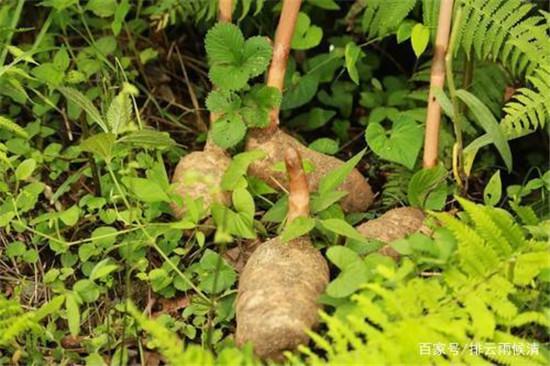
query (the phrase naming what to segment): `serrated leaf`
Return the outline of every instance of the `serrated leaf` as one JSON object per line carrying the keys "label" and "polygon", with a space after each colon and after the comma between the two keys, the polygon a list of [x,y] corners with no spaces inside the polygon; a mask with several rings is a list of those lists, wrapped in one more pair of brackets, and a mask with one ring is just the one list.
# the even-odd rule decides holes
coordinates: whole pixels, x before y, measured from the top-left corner
{"label": "serrated leaf", "polygon": [[132,104],[129,96],[126,92],[121,92],[113,99],[108,109],[107,114],[107,120],[108,126],[110,130],[113,134],[117,135],[125,130],[130,122],[132,117]]}
{"label": "serrated leaf", "polygon": [[206,99],[206,106],[209,111],[215,113],[230,113],[235,111],[241,106],[241,101],[237,94],[234,93],[227,90],[215,90],[209,93],[208,97]]}
{"label": "serrated leaf", "polygon": [[247,84],[249,77],[248,72],[240,66],[230,65],[215,65],[210,68],[209,75],[210,79],[214,85],[220,88],[230,90],[236,90],[244,88]]}
{"label": "serrated leaf", "polygon": [[242,66],[248,73],[249,77],[255,77],[262,74],[267,69],[272,55],[272,48],[266,37],[256,36],[246,40],[243,51],[243,56],[244,62]]}
{"label": "serrated leaf", "polygon": [[150,203],[159,202],[170,202],[170,199],[166,193],[158,183],[150,179],[147,179],[135,177],[123,177],[122,182],[136,195],[138,199],[144,202]]}
{"label": "serrated leaf", "polygon": [[109,132],[107,125],[101,116],[100,112],[97,109],[87,97],[79,91],[73,88],[67,87],[60,87],[59,90],[66,98],[77,105],[85,111],[91,120],[99,125],[104,132]]}
{"label": "serrated leaf", "polygon": [[94,154],[102,158],[109,163],[112,157],[112,149],[115,143],[116,139],[115,135],[111,133],[99,133],[83,141],[80,145],[81,150]]}
{"label": "serrated leaf", "polygon": [[211,135],[214,142],[222,148],[226,149],[234,146],[243,140],[246,134],[247,128],[240,116],[234,114],[230,114],[215,122],[211,130]]}
{"label": "serrated leaf", "polygon": [[236,25],[228,23],[218,23],[207,32],[205,39],[205,47],[209,61],[212,65],[221,64],[236,64],[240,62],[241,52],[244,47],[245,42],[243,34]]}

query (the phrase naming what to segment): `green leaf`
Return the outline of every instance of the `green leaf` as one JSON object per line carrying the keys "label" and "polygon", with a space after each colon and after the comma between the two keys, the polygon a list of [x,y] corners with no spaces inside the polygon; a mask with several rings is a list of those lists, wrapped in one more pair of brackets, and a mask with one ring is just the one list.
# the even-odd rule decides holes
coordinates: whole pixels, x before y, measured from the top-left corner
{"label": "green leaf", "polygon": [[245,60],[242,66],[247,72],[250,77],[255,77],[261,75],[267,68],[271,59],[272,53],[272,48],[267,38],[259,36],[255,36],[246,40],[244,47],[242,56]]}
{"label": "green leaf", "polygon": [[439,210],[443,208],[445,204],[447,196],[447,189],[446,180],[448,173],[443,165],[439,165],[433,168],[420,170],[414,174],[409,182],[407,195],[410,205],[426,209]]}
{"label": "green leaf", "polygon": [[359,162],[365,154],[366,150],[364,149],[357,154],[349,160],[337,168],[331,171],[320,179],[318,191],[320,195],[324,194],[337,189],[345,180],[348,175],[352,172],[354,168]]}
{"label": "green leaf", "polygon": [[328,249],[326,254],[328,259],[338,267],[341,271],[337,278],[332,281],[327,287],[326,291],[329,296],[337,298],[347,297],[360,288],[364,283],[368,281],[369,276],[367,267],[356,252],[343,246],[333,246]]}
{"label": "green leaf", "polygon": [[345,63],[346,69],[350,77],[355,84],[359,85],[359,76],[356,64],[360,57],[364,55],[361,50],[361,48],[357,46],[354,42],[349,42],[345,48]]}
{"label": "green leaf", "polygon": [[266,222],[270,222],[279,223],[283,222],[287,214],[288,210],[288,196],[282,196],[263,216],[261,221]]}
{"label": "green leaf", "polygon": [[232,195],[232,199],[233,205],[237,212],[242,213],[246,219],[252,223],[254,217],[255,211],[255,207],[253,198],[249,192],[244,188],[238,188],[233,191]]}
{"label": "green leaf", "polygon": [[205,47],[210,64],[238,64],[240,61],[241,53],[240,53],[244,46],[245,41],[242,33],[236,25],[228,23],[218,23],[207,32],[205,39]]}
{"label": "green leaf", "polygon": [[317,213],[322,211],[326,209],[347,195],[349,193],[345,191],[330,191],[322,194],[316,194],[312,195],[311,200],[310,208],[312,213]]}
{"label": "green leaf", "polygon": [[313,150],[322,153],[329,155],[333,155],[337,153],[339,149],[339,143],[336,141],[332,139],[328,138],[319,138],[311,143],[308,147]]}
{"label": "green leaf", "polygon": [[21,241],[16,241],[9,243],[6,248],[6,255],[10,258],[14,258],[20,256],[21,256],[26,252],[26,248],[25,244]]}
{"label": "green leaf", "polygon": [[116,138],[114,134],[110,133],[99,133],[94,135],[83,141],[80,145],[81,150],[94,154],[108,162],[110,162],[112,155],[112,149],[115,143]]}
{"label": "green leaf", "polygon": [[31,158],[32,159],[27,159],[17,166],[16,170],[15,175],[18,180],[26,180],[31,177],[31,176],[35,169],[37,164],[35,160]]}
{"label": "green leaf", "polygon": [[0,128],[3,128],[8,130],[23,138],[27,139],[29,137],[27,132],[21,127],[10,119],[6,117],[0,115]]}
{"label": "green leaf", "polygon": [[299,107],[311,101],[316,94],[319,84],[319,75],[316,73],[308,73],[293,81],[290,85],[286,85],[281,106],[281,110],[287,110]]}
{"label": "green leaf", "polygon": [[377,155],[386,160],[392,161],[403,165],[409,169],[413,169],[423,141],[423,132],[422,127],[415,122],[411,117],[401,114],[393,120],[393,125],[388,137],[388,132],[379,122],[370,122],[366,130],[366,140],[369,146]]}
{"label": "green leaf", "polygon": [[511,171],[513,162],[510,147],[506,138],[497,121],[487,106],[480,101],[477,97],[463,89],[459,89],[456,93],[459,98],[466,104],[471,111],[479,125],[485,130],[500,154],[509,172]]}
{"label": "green leaf", "polygon": [[91,11],[97,16],[105,18],[113,16],[116,10],[117,4],[116,0],[91,0],[86,4],[86,9]]}
{"label": "green leaf", "polygon": [[323,227],[328,230],[342,236],[355,240],[362,242],[368,241],[352,226],[344,220],[336,218],[332,218],[330,219],[326,219],[320,221]]}
{"label": "green leaf", "polygon": [[484,201],[485,205],[494,206],[500,201],[502,193],[502,186],[500,174],[500,170],[497,170],[492,176],[486,186],[483,192]]}
{"label": "green leaf", "polygon": [[96,264],[92,270],[90,274],[89,279],[93,281],[99,279],[105,278],[107,276],[111,273],[117,270],[120,267],[116,264],[112,263],[112,259],[110,258],[106,258]]}
{"label": "green leaf", "polygon": [[113,99],[108,109],[106,117],[107,119],[108,127],[112,133],[116,135],[126,130],[131,120],[132,116],[132,104],[129,96],[126,92],[121,92]]}
{"label": "green leaf", "polygon": [[[111,24],[111,28],[115,36],[119,35],[121,28],[126,16],[129,12],[130,8],[129,0],[121,0],[118,4],[115,10],[114,19],[112,23]],[[141,59],[141,55],[140,53],[140,57]]]}
{"label": "green leaf", "polygon": [[302,12],[299,12],[297,20],[293,38],[291,43],[292,49],[302,50],[306,50],[314,47],[318,45],[321,41],[323,34],[323,32],[321,28],[317,26],[311,25],[311,21],[308,15]]}
{"label": "green leaf", "polygon": [[443,110],[445,114],[451,118],[453,118],[454,115],[452,103],[443,90],[439,87],[434,87],[433,89],[433,93],[437,100],[437,101]]}
{"label": "green leaf", "polygon": [[60,87],[59,90],[65,97],[67,99],[74,103],[79,107],[85,111],[90,119],[94,122],[98,124],[104,132],[109,132],[107,125],[102,118],[100,113],[97,109],[87,97],[79,91],[73,88],[67,87]]}
{"label": "green leaf", "polygon": [[414,21],[406,20],[400,24],[396,34],[397,41],[398,43],[402,43],[403,42],[411,37],[412,30],[415,23]]}
{"label": "green leaf", "polygon": [[150,203],[159,202],[171,202],[170,198],[158,183],[150,179],[141,178],[135,177],[123,177],[122,181],[136,196],[140,200],[144,202]]}
{"label": "green leaf", "polygon": [[309,3],[320,8],[327,10],[339,10],[340,6],[333,0],[308,0]]}
{"label": "green leaf", "polygon": [[336,115],[336,111],[316,107],[311,109],[306,113],[302,113],[288,122],[288,126],[294,129],[298,129],[306,131],[314,130],[324,126]]}
{"label": "green leaf", "polygon": [[234,146],[243,140],[246,134],[247,128],[240,116],[235,114],[229,114],[220,119],[215,122],[211,130],[211,135],[214,142],[222,148],[226,149]]}
{"label": "green leaf", "polygon": [[80,214],[81,211],[78,205],[73,205],[68,209],[62,212],[60,212],[59,217],[64,224],[70,227],[74,226],[78,221]]}
{"label": "green leaf", "polygon": [[63,81],[64,73],[57,68],[53,63],[44,63],[32,69],[31,73],[39,80],[53,87],[59,86]]}
{"label": "green leaf", "polygon": [[206,106],[209,111],[213,113],[228,113],[237,111],[241,105],[241,101],[237,94],[233,92],[226,90],[218,90],[220,89],[211,91],[206,99]]}
{"label": "green leaf", "polygon": [[73,291],[78,294],[78,295],[83,301],[87,303],[91,303],[97,300],[100,294],[98,286],[92,281],[88,279],[83,279],[76,282],[73,286]]}
{"label": "green leaf", "polygon": [[162,290],[168,286],[172,282],[172,278],[168,274],[166,270],[162,268],[157,268],[150,271],[148,275],[149,280],[150,280],[153,291],[157,292]]}
{"label": "green leaf", "polygon": [[118,143],[119,142],[127,143],[142,147],[162,149],[168,148],[176,145],[176,142],[172,139],[168,133],[152,129],[142,129],[144,130],[133,131],[126,134],[122,137],[118,139]]}
{"label": "green leaf", "polygon": [[411,43],[415,54],[418,58],[423,54],[427,47],[430,39],[430,33],[429,28],[418,22],[412,29],[411,34]]}
{"label": "green leaf", "polygon": [[298,217],[286,225],[281,235],[281,239],[283,242],[287,242],[291,240],[304,235],[311,231],[315,226],[315,219],[308,217]]}
{"label": "green leaf", "polygon": [[235,155],[232,160],[228,168],[225,172],[222,178],[221,187],[223,190],[228,191],[235,189],[236,185],[240,179],[239,178],[243,177],[246,173],[249,165],[253,162],[263,158],[267,155],[264,151],[260,150],[252,150]]}
{"label": "green leaf", "polygon": [[76,297],[74,293],[70,292],[66,294],[65,299],[66,312],[69,329],[72,336],[78,336],[80,329],[80,314],[79,305]]}

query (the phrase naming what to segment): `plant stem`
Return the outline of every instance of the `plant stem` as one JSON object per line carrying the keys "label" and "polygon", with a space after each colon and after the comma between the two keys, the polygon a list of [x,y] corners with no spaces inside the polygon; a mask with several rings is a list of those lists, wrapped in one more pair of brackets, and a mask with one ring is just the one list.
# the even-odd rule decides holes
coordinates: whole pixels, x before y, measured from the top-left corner
{"label": "plant stem", "polygon": [[461,123],[462,113],[459,105],[459,101],[456,92],[456,88],[453,69],[453,52],[455,47],[458,29],[462,15],[462,9],[460,6],[456,12],[455,20],[451,34],[450,45],[445,60],[448,89],[453,108],[453,118],[452,118],[455,137],[455,144],[453,148],[453,174],[458,185],[461,190],[464,190],[463,171],[463,146],[462,127]]}
{"label": "plant stem", "polygon": [[309,214],[309,191],[306,174],[305,173],[302,164],[302,160],[298,151],[298,150],[293,147],[289,147],[285,153],[285,163],[289,180],[289,192],[287,224],[291,223],[295,219],[299,217],[307,217]]}
{"label": "plant stem", "polygon": [[11,24],[10,25],[10,29],[6,38],[2,52],[0,56],[0,66],[3,66],[8,52],[8,47],[11,43],[15,30],[20,19],[21,14],[22,10],[25,0],[19,0],[15,9],[14,12]]}
{"label": "plant stem", "polygon": [[431,70],[430,85],[430,90],[428,102],[426,125],[424,146],[423,165],[424,168],[433,168],[437,163],[439,144],[439,133],[441,117],[441,107],[437,101],[434,92],[436,88],[443,88],[445,81],[445,56],[447,52],[454,0],[442,0],[441,2],[434,53]]}
{"label": "plant stem", "polygon": [[[301,3],[301,0],[284,0],[275,36],[273,48],[273,55],[267,78],[267,85],[276,88],[282,93],[284,85],[285,76],[291,44]],[[270,118],[270,124],[268,129],[274,129],[278,124],[279,108],[275,108],[271,111]]]}

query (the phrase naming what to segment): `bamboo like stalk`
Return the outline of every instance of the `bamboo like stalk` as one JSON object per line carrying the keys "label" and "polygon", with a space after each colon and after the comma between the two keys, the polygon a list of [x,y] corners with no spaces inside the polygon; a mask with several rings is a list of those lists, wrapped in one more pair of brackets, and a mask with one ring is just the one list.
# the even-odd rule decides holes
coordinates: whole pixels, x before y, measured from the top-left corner
{"label": "bamboo like stalk", "polygon": [[[274,40],[272,61],[268,72],[267,81],[267,85],[278,89],[282,94],[284,85],[284,81],[292,39],[294,34],[295,27],[301,4],[301,0],[283,0],[282,10],[280,16]],[[278,117],[280,109],[276,108],[271,111],[269,129],[275,128],[279,122]]]}
{"label": "bamboo like stalk", "polygon": [[296,148],[290,146],[285,153],[285,163],[289,180],[289,206],[287,220],[288,224],[298,217],[307,217],[309,214],[309,190],[306,175],[303,168],[301,156]]}
{"label": "bamboo like stalk", "polygon": [[437,101],[434,92],[435,88],[443,88],[445,81],[445,57],[448,47],[454,0],[442,0],[441,3],[436,38],[435,49],[431,68],[430,89],[428,103],[424,145],[423,164],[423,168],[431,168],[437,165],[439,142],[439,135],[441,116],[441,106]]}
{"label": "bamboo like stalk", "polygon": [[231,23],[232,19],[232,0],[219,0],[218,9],[218,21],[223,22]]}

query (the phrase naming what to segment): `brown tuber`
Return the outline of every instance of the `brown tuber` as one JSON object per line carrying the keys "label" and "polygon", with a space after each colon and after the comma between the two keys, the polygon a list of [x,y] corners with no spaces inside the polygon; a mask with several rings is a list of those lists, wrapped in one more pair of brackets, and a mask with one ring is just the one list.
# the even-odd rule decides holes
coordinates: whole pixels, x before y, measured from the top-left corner
{"label": "brown tuber", "polygon": [[[222,178],[225,172],[230,165],[231,159],[227,153],[208,139],[205,147],[203,151],[196,151],[188,154],[180,159],[173,173],[172,182],[175,186],[175,192],[184,199],[188,196],[192,199],[197,199],[202,198],[203,202],[203,206],[206,210],[214,203],[221,203],[227,206],[231,201],[230,193],[220,190]],[[231,22],[232,10],[233,4],[232,0],[220,0],[218,4],[218,20],[221,22]],[[180,218],[185,214],[185,208],[178,203],[173,202],[170,206],[175,217]],[[218,118],[213,114],[210,116],[211,124]]]}
{"label": "brown tuber", "polygon": [[[193,199],[197,199],[202,198],[204,208],[208,208],[214,203],[221,203],[227,205],[231,202],[231,197],[229,193],[221,190],[221,183],[223,175],[231,161],[230,157],[221,149],[215,146],[207,144],[204,150],[192,152],[181,158],[175,169],[172,180],[175,185],[175,192],[183,198],[187,196]],[[181,218],[185,212],[185,208],[176,203],[172,203],[171,206],[172,211],[176,217]]]}
{"label": "brown tuber", "polygon": [[[425,217],[424,213],[419,208],[405,207],[401,207],[388,211],[378,218],[364,223],[357,227],[357,230],[364,236],[369,239],[378,240],[387,243],[397,240],[402,239],[411,234],[420,231],[425,233],[429,233],[429,229],[423,224]],[[386,244],[379,252],[384,255],[390,256],[395,259],[399,258],[399,254],[392,248]]]}
{"label": "brown tuber", "polygon": [[[288,183],[283,172],[273,172],[273,165],[283,160],[287,147],[293,147],[297,149],[304,159],[310,161],[315,167],[315,171],[308,177],[309,190],[316,190],[322,177],[329,171],[341,166],[343,162],[335,158],[309,149],[295,139],[278,128],[278,109],[274,109],[270,115],[271,120],[270,126],[262,130],[255,130],[249,136],[246,146],[246,150],[264,150],[268,156],[262,160],[253,162],[249,168],[249,174],[263,180],[272,187],[278,189],[283,188],[288,189]],[[276,31],[273,49],[273,56],[268,75],[267,85],[276,88],[282,92],[287,63],[296,21],[300,8],[301,0],[284,0],[278,26]],[[343,209],[347,212],[354,212],[365,211],[372,204],[373,198],[371,187],[359,171],[354,169],[339,188],[349,193],[341,201]]]}
{"label": "brown tuber", "polygon": [[[329,282],[329,270],[326,260],[312,244],[308,237],[300,237],[285,243],[277,237],[260,245],[248,260],[240,277],[236,307],[236,344],[241,346],[249,342],[253,345],[255,353],[261,358],[279,361],[284,359],[283,351],[294,351],[299,345],[308,343],[307,330],[317,325],[319,305],[317,301]],[[297,150],[288,148],[285,161],[289,178],[290,193],[289,200],[288,223],[298,217],[308,215],[309,207],[309,195],[306,178],[302,168],[301,160]]]}

